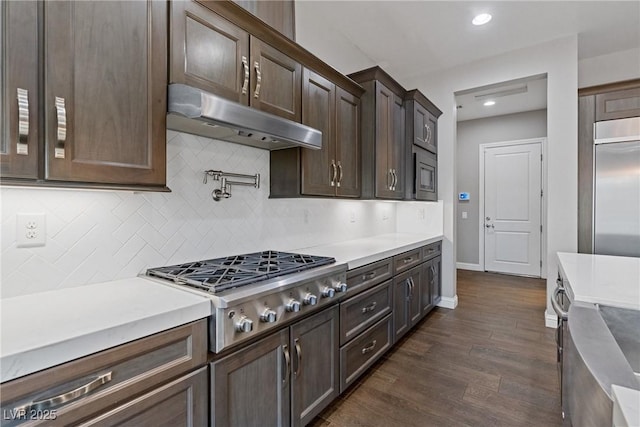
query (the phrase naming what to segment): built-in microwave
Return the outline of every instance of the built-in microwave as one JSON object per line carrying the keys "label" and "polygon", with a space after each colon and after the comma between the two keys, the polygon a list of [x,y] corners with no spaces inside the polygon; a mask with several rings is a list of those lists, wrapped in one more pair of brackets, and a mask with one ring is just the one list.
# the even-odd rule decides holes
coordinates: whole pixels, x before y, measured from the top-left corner
{"label": "built-in microwave", "polygon": [[413,198],[417,200],[433,201],[437,201],[437,158],[431,153],[415,146],[413,147],[414,169],[414,181]]}

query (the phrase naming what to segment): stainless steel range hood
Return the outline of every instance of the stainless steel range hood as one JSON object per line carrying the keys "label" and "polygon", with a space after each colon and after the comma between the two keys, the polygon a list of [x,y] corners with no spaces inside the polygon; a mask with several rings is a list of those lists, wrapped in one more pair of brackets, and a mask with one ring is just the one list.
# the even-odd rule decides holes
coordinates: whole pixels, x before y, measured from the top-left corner
{"label": "stainless steel range hood", "polygon": [[322,134],[319,130],[254,109],[184,84],[170,84],[168,90],[168,106],[167,127],[171,129],[269,150],[274,150],[298,146],[313,149],[322,149]]}

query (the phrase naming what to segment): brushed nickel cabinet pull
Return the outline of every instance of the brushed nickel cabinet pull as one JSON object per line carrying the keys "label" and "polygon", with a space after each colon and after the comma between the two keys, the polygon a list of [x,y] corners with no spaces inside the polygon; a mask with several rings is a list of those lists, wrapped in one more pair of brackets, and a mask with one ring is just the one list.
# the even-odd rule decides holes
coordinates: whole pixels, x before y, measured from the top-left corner
{"label": "brushed nickel cabinet pull", "polygon": [[[392,169],[389,169],[387,177],[387,186],[390,191],[391,191],[393,187],[392,188],[393,178]],[[391,184],[389,184],[389,178],[391,178]]]}
{"label": "brushed nickel cabinet pull", "polygon": [[242,64],[244,72],[244,77],[242,89],[242,95],[246,95],[248,91],[248,85],[249,81],[250,69],[248,63],[247,57],[243,55],[241,59]]}
{"label": "brushed nickel cabinet pull", "polygon": [[257,77],[256,86],[254,94],[255,99],[259,98],[261,87],[261,83],[262,79],[261,74],[260,65],[258,61],[254,61],[254,66],[256,73]]}
{"label": "brushed nickel cabinet pull", "polygon": [[362,280],[368,280],[373,279],[376,275],[376,271],[365,274],[362,276]]}
{"label": "brushed nickel cabinet pull", "polygon": [[16,149],[16,154],[21,155],[28,155],[29,120],[29,110],[28,91],[21,88],[17,88],[18,116],[18,137]]}
{"label": "brushed nickel cabinet pull", "polygon": [[301,346],[297,337],[294,341],[297,359],[297,368],[295,374],[296,378],[300,377],[300,376],[302,372],[302,357]]}
{"label": "brushed nickel cabinet pull", "polygon": [[373,311],[373,309],[374,311],[377,304],[375,301],[362,308],[362,313],[364,314]]}
{"label": "brushed nickel cabinet pull", "polygon": [[340,161],[337,162],[337,167],[339,170],[339,177],[338,175],[336,186],[339,187],[341,186],[341,182],[343,178],[343,168]]}
{"label": "brushed nickel cabinet pull", "polygon": [[377,343],[377,340],[373,340],[370,344],[362,349],[362,354],[366,354],[372,351],[375,347]]}
{"label": "brushed nickel cabinet pull", "polygon": [[407,257],[402,260],[404,265],[405,264],[406,264],[412,261],[414,259],[411,257]]}
{"label": "brushed nickel cabinet pull", "polygon": [[289,383],[288,382],[290,378],[291,362],[288,346],[287,345],[283,345],[283,352],[286,364],[285,371],[285,379],[283,380],[283,384]]}
{"label": "brushed nickel cabinet pull", "polygon": [[13,413],[27,413],[30,411],[35,411],[42,410],[58,406],[86,395],[112,380],[112,372],[109,372],[100,376],[86,384],[73,390],[51,398],[39,401],[32,402],[13,409]]}
{"label": "brushed nickel cabinet pull", "polygon": [[65,146],[67,130],[67,122],[66,115],[65,98],[55,97],[55,104],[57,115],[57,140],[54,155],[55,158],[64,159],[65,157]]}
{"label": "brushed nickel cabinet pull", "polygon": [[332,187],[336,185],[337,175],[337,169],[335,161],[332,158],[331,165],[332,171],[332,175],[330,183],[330,187],[331,185]]}
{"label": "brushed nickel cabinet pull", "polygon": [[396,171],[395,169],[391,169],[392,177],[392,184],[391,191],[395,191],[397,182],[397,176]]}

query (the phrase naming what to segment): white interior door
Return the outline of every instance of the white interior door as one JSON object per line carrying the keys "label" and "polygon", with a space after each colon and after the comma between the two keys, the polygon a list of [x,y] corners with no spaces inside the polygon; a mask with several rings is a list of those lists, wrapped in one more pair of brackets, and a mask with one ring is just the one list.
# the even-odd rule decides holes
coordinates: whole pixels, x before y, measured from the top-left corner
{"label": "white interior door", "polygon": [[542,168],[540,143],[528,143],[516,145],[486,148],[484,152],[484,214],[485,270],[497,272],[540,277],[541,273],[541,176]]}

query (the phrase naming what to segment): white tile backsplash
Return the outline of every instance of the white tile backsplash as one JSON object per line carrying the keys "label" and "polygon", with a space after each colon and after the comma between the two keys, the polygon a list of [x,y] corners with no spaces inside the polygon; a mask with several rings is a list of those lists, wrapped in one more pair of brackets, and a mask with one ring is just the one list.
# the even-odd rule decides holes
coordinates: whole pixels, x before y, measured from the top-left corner
{"label": "white tile backsplash", "polygon": [[[168,131],[167,178],[171,193],[138,193],[119,191],[89,191],[44,189],[0,188],[1,220],[0,294],[3,298],[136,276],[149,267],[271,248],[284,250],[330,243],[396,231],[396,210],[401,204],[387,202],[311,199],[269,199],[269,152],[257,149],[176,132]],[[230,199],[214,202],[210,195],[217,183],[202,184],[203,171],[207,169],[261,175],[260,188],[234,187]],[[46,213],[46,246],[37,248],[16,248],[16,213]]]}

